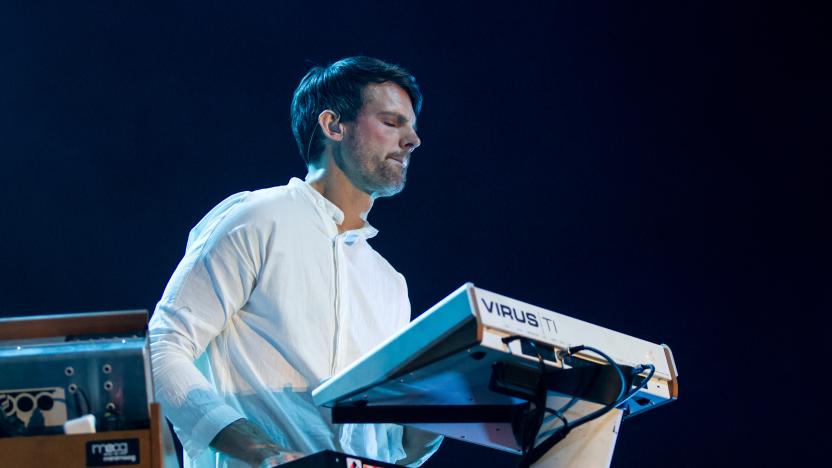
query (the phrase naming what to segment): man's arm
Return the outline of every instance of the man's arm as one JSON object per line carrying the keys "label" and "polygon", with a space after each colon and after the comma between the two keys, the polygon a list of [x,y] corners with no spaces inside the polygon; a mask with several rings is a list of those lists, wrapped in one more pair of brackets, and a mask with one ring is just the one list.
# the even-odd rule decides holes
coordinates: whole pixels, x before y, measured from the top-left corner
{"label": "man's arm", "polygon": [[[257,465],[273,444],[260,429],[244,419],[245,415],[226,403],[223,398],[195,365],[195,360],[203,353],[210,342],[223,331],[232,317],[247,300],[256,282],[260,264],[257,247],[262,238],[246,215],[246,210],[237,210],[238,202],[244,202],[244,196],[236,195],[221,203],[192,230],[185,256],[177,267],[149,324],[151,356],[157,399],[177,430],[186,429],[186,437],[179,437],[192,460],[199,457],[209,446]],[[256,436],[254,442],[243,438]]]}
{"label": "man's arm", "polygon": [[406,454],[405,458],[397,461],[397,464],[409,466],[420,466],[431,456],[437,451],[444,437],[444,436],[410,427],[404,427],[403,438],[403,446]]}
{"label": "man's arm", "polygon": [[210,444],[212,448],[244,461],[253,467],[265,467],[274,466],[300,458],[303,454],[290,451],[273,442],[259,427],[246,419],[239,419],[220,431]]}

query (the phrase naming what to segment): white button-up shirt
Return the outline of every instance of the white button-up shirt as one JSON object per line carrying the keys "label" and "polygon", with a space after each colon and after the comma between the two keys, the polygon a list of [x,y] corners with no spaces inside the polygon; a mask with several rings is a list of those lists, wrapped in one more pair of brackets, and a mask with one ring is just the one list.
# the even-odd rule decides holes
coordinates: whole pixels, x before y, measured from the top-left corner
{"label": "white button-up shirt", "polygon": [[305,182],[294,178],[288,185],[233,195],[211,210],[190,233],[184,258],[177,267],[150,321],[151,356],[157,398],[181,438],[190,467],[234,466],[235,460],[206,448],[220,430],[243,416],[261,427],[279,445],[308,454],[329,448],[390,462],[404,457],[400,425],[332,425],[327,411],[312,404],[311,390],[408,324],[411,315],[405,280],[366,241],[378,232],[369,225],[339,234],[337,226],[343,222],[343,212]]}

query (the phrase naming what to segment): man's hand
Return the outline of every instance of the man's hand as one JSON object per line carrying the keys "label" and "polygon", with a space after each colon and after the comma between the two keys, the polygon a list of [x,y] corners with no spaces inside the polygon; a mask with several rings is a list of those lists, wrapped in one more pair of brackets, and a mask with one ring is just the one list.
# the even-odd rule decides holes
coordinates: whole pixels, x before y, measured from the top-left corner
{"label": "man's hand", "polygon": [[262,468],[276,466],[303,457],[302,453],[290,451],[276,444],[257,426],[246,419],[239,419],[221,430],[209,445],[213,448],[243,461],[255,468]]}

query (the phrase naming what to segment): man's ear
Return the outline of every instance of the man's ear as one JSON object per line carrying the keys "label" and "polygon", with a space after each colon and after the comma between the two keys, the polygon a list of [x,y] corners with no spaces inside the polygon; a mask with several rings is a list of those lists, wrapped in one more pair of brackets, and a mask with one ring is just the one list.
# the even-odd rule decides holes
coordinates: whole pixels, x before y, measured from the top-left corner
{"label": "man's ear", "polygon": [[328,109],[320,112],[318,119],[318,124],[322,132],[326,137],[335,141],[341,141],[343,138],[343,133],[344,127],[340,120],[340,116],[334,111]]}

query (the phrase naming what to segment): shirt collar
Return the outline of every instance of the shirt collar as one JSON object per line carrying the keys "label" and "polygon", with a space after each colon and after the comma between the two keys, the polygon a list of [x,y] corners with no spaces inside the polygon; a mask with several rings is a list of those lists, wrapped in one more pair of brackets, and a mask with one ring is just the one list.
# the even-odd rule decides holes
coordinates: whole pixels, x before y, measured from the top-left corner
{"label": "shirt collar", "polygon": [[[342,224],[344,220],[344,215],[343,211],[314,188],[305,181],[298,178],[292,177],[288,184],[289,187],[298,188],[309,197],[318,208],[324,213],[331,218],[336,225]],[[368,239],[377,235],[379,231],[366,221],[361,228],[344,232],[347,236],[352,237],[356,236]]]}

